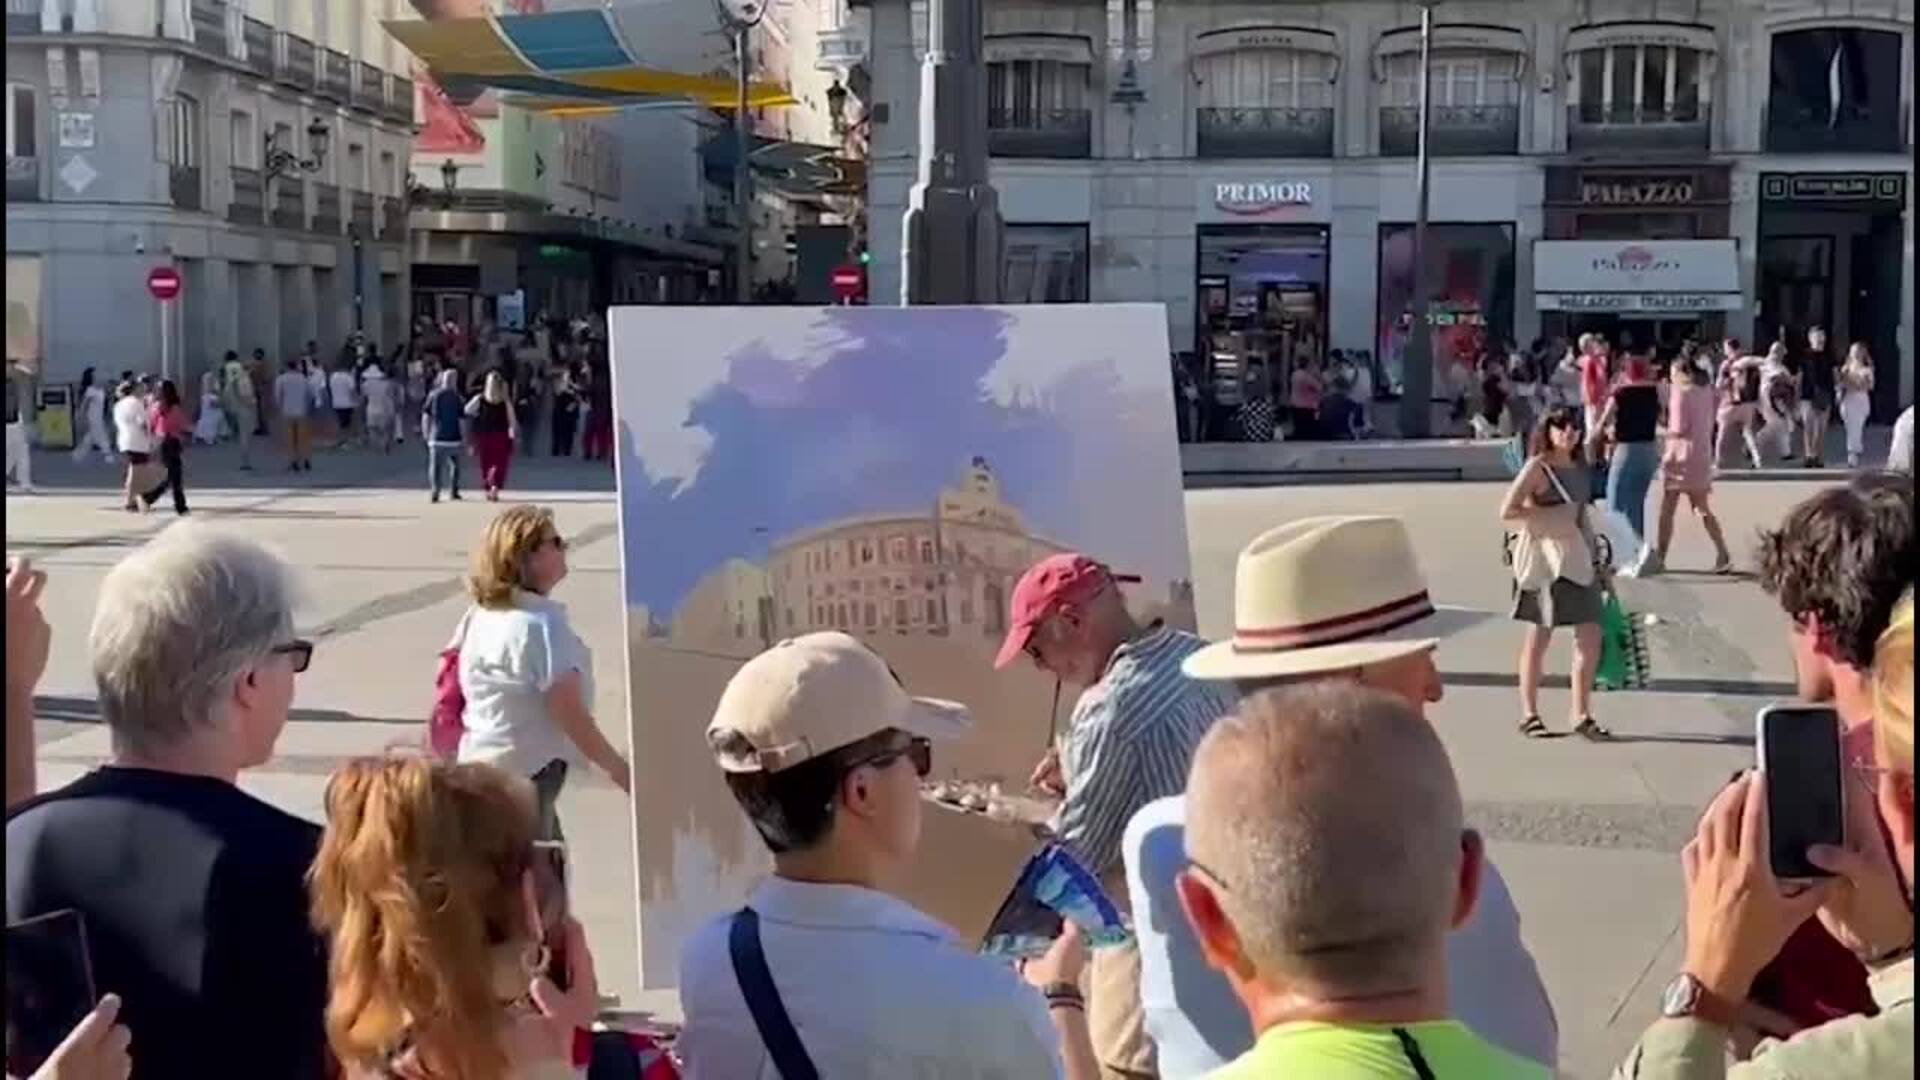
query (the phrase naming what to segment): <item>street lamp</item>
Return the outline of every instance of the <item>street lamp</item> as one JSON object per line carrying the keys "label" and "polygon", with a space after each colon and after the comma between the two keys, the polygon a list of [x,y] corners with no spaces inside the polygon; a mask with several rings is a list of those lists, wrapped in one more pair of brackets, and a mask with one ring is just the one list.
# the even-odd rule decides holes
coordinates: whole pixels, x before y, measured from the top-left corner
{"label": "street lamp", "polygon": [[1410,337],[1403,355],[1400,409],[1400,433],[1403,438],[1422,438],[1431,434],[1433,375],[1430,298],[1426,254],[1428,235],[1430,172],[1429,138],[1430,134],[1431,60],[1433,8],[1439,0],[1419,0],[1421,10],[1418,84],[1419,88],[1416,156],[1416,212],[1413,243],[1412,322]]}
{"label": "street lamp", "polygon": [[442,182],[442,191],[445,202],[449,210],[453,205],[458,183],[458,177],[460,166],[450,158],[445,159],[439,169]]}
{"label": "street lamp", "polygon": [[267,134],[264,139],[263,170],[263,183],[295,170],[306,172],[317,172],[323,165],[331,131],[324,122],[315,117],[305,129],[311,156],[303,159],[294,151],[279,147],[277,139],[277,131]]}
{"label": "street lamp", "polygon": [[844,135],[847,131],[845,111],[849,93],[837,78],[826,91],[826,101],[833,132],[837,135]]}
{"label": "street lamp", "polygon": [[724,28],[732,35],[737,69],[734,127],[735,143],[734,199],[738,214],[736,245],[737,270],[735,284],[735,300],[742,305],[750,302],[752,257],[751,220],[752,180],[750,170],[751,133],[748,127],[748,112],[750,97],[750,71],[749,36],[752,29],[764,17],[765,9],[760,0],[715,0],[718,16]]}

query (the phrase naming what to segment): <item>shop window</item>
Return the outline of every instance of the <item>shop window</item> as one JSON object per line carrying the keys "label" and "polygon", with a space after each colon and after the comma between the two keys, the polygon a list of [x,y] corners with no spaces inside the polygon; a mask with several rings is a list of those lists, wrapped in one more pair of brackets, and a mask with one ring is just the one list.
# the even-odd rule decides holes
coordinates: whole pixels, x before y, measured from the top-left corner
{"label": "shop window", "polygon": [[[1425,259],[1433,298],[1429,312],[1434,366],[1433,386],[1444,387],[1455,364],[1475,364],[1482,352],[1512,338],[1515,259],[1514,227],[1510,224],[1467,224],[1431,223]],[[1380,226],[1377,356],[1382,370],[1375,375],[1395,390],[1404,385],[1404,353],[1413,325],[1413,226],[1406,224],[1389,224]]]}
{"label": "shop window", "polygon": [[1084,225],[1010,225],[1004,230],[1003,303],[1086,303],[1090,296],[1088,265],[1088,227]]}
{"label": "shop window", "polygon": [[1578,122],[1589,124],[1650,124],[1701,121],[1707,68],[1700,50],[1680,46],[1625,44],[1586,49],[1576,58],[1575,113]]}

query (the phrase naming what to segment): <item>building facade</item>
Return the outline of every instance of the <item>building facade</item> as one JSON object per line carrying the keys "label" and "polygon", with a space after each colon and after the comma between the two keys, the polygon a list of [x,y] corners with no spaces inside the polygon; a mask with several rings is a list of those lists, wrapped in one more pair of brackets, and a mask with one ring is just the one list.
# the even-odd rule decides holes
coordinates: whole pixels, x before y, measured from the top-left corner
{"label": "building facade", "polygon": [[[1438,365],[1483,343],[1598,329],[1642,343],[1672,343],[1687,335],[1796,336],[1815,323],[1871,345],[1883,371],[1882,413],[1913,396],[1912,0],[1686,0],[1451,0],[1436,5],[1431,106],[1431,233],[1426,255]],[[1371,354],[1386,384],[1396,384],[1411,319],[1420,5],[1388,2],[1244,4],[1169,0],[986,0],[985,43],[991,172],[1006,225],[1003,295],[1007,302],[1164,301],[1175,352],[1259,354],[1283,366],[1334,348]],[[870,0],[874,114],[869,199],[875,302],[900,296],[900,223],[914,175],[920,62],[927,36],[923,0]]]}
{"label": "building facade", "polygon": [[[7,278],[9,358],[37,363],[42,383],[73,382],[83,368],[162,370],[190,380],[229,348],[291,358],[310,339],[328,356],[356,329],[379,342],[397,341],[406,320],[404,180],[412,130],[413,87],[397,49],[376,23],[381,3],[295,3],[288,0],[170,0],[142,5],[95,0],[9,0],[7,7]],[[164,266],[177,272],[183,288],[164,312],[146,288],[149,274]]]}

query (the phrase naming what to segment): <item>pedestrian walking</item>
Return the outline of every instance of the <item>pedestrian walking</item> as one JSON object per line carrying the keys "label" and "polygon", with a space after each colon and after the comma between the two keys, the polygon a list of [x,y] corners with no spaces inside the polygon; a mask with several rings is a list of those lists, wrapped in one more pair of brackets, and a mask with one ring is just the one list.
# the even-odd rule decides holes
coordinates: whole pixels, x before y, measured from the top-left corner
{"label": "pedestrian walking", "polygon": [[334,445],[336,449],[344,449],[350,441],[358,398],[355,374],[347,362],[334,367],[327,379],[330,403],[338,428]]}
{"label": "pedestrian walking", "polygon": [[368,447],[386,453],[392,453],[396,417],[394,409],[394,386],[377,360],[369,364],[361,376],[361,392],[364,399],[365,418],[364,427],[365,441]]}
{"label": "pedestrian walking", "polygon": [[1634,576],[1647,577],[1663,572],[1671,543],[1678,504],[1683,497],[1687,499],[1717,551],[1713,572],[1721,575],[1732,571],[1732,557],[1722,529],[1710,501],[1714,473],[1713,428],[1717,398],[1703,371],[1685,354],[1670,364],[1671,391],[1669,395],[1665,436],[1660,461],[1662,488],[1653,546],[1633,569]]}
{"label": "pedestrian walking", "polygon": [[1602,438],[1612,443],[1606,483],[1606,504],[1631,524],[1636,542],[1644,548],[1647,538],[1644,507],[1661,458],[1657,440],[1661,401],[1648,357],[1630,354],[1623,365],[1621,378],[1609,393],[1595,429],[1588,433],[1588,455],[1597,459]]}
{"label": "pedestrian walking", "polygon": [[552,396],[551,451],[554,457],[571,457],[574,451],[580,411],[580,398],[570,371],[562,367],[554,371]]}
{"label": "pedestrian walking", "polygon": [[605,370],[589,367],[586,392],[589,409],[583,439],[583,456],[588,460],[611,460],[613,419],[611,401],[610,380]]}
{"label": "pedestrian walking", "polygon": [[107,414],[106,389],[96,380],[96,368],[88,367],[82,371],[77,416],[81,432],[71,456],[75,462],[83,461],[90,451],[97,450],[103,461],[112,462],[115,457],[111,444]]}
{"label": "pedestrian walking", "polygon": [[457,757],[460,762],[485,762],[532,781],[536,795],[540,838],[563,839],[556,807],[571,765],[593,763],[624,792],[631,788],[628,761],[606,738],[593,716],[593,664],[591,650],[571,625],[566,607],[552,598],[552,592],[568,574],[567,545],[549,509],[517,505],[501,511],[487,527],[474,553],[467,583],[472,605],[459,623],[449,648],[458,649],[458,677],[465,704]]}
{"label": "pedestrian walking", "polygon": [[152,459],[155,441],[151,432],[149,411],[135,383],[124,379],[116,388],[116,399],[112,413],[116,434],[116,443],[126,464],[126,469],[123,483],[124,509],[133,513],[141,508],[139,497],[155,483]]}
{"label": "pedestrian walking", "polygon": [[515,413],[522,427],[519,443],[522,453],[530,458],[534,457],[539,439],[544,401],[543,389],[545,382],[539,369],[523,362],[519,370],[519,375],[514,384],[515,392]]}
{"label": "pedestrian walking", "polygon": [[1875,373],[1867,346],[1862,342],[1854,342],[1849,349],[1846,361],[1841,368],[1837,378],[1840,394],[1839,408],[1845,431],[1847,463],[1849,468],[1859,468],[1864,452],[1864,433],[1871,411],[1871,398],[1875,383]]}
{"label": "pedestrian walking", "polygon": [[461,500],[459,484],[465,410],[458,386],[458,372],[446,368],[439,374],[439,385],[423,402],[420,417],[422,441],[427,448],[431,502],[437,503],[441,498],[443,474],[453,500]]}
{"label": "pedestrian walking", "polygon": [[30,412],[29,402],[32,376],[22,365],[8,361],[5,394],[6,445],[5,464],[7,474],[16,486],[17,492],[31,494],[35,490],[32,482],[30,445],[27,429]]}
{"label": "pedestrian walking", "polygon": [[488,371],[482,391],[466,403],[464,412],[471,421],[471,438],[475,456],[480,466],[482,482],[488,501],[496,501],[506,482],[511,462],[513,443],[519,431],[510,394],[504,377],[497,371]]}
{"label": "pedestrian walking", "polygon": [[[273,378],[272,372],[263,347],[256,347],[252,352],[251,359],[245,367],[246,380],[253,387],[255,404],[270,400]],[[257,407],[254,435],[263,437],[269,435],[267,408]]]}
{"label": "pedestrian walking", "polygon": [[301,359],[301,369],[309,385],[309,432],[313,443],[320,443],[333,423],[330,405],[330,395],[328,373],[318,360],[310,356]]}
{"label": "pedestrian walking", "polygon": [[1545,737],[1550,732],[1539,716],[1538,694],[1544,656],[1556,627],[1570,627],[1574,635],[1574,662],[1571,680],[1573,732],[1598,742],[1612,734],[1591,716],[1591,694],[1601,650],[1600,623],[1605,591],[1588,521],[1589,473],[1583,460],[1579,417],[1570,409],[1553,409],[1542,419],[1531,439],[1530,458],[1509,489],[1500,511],[1501,519],[1518,529],[1511,545],[1514,578],[1512,618],[1527,625],[1519,660],[1519,687],[1524,716],[1519,731],[1529,738]]}
{"label": "pedestrian walking", "polygon": [[1801,419],[1805,465],[1809,468],[1818,468],[1824,464],[1824,447],[1830,419],[1836,406],[1837,364],[1830,350],[1827,333],[1824,328],[1816,326],[1808,330],[1806,354],[1801,364]]}
{"label": "pedestrian walking", "polygon": [[172,380],[162,380],[150,411],[149,428],[158,439],[161,464],[165,472],[163,481],[143,495],[145,506],[151,508],[163,494],[171,491],[175,514],[183,516],[189,514],[184,485],[184,447],[191,428],[176,385]]}
{"label": "pedestrian walking", "polygon": [[1744,441],[1749,462],[1754,469],[1761,468],[1761,454],[1754,432],[1761,391],[1760,360],[1744,353],[1738,339],[1726,338],[1722,347],[1723,354],[1714,381],[1720,395],[1715,446],[1716,467],[1725,461],[1736,439]]}
{"label": "pedestrian walking", "polygon": [[289,362],[273,384],[274,403],[280,413],[288,452],[289,471],[311,471],[311,453],[313,435],[311,414],[315,405],[311,381],[295,362]]}
{"label": "pedestrian walking", "polygon": [[229,351],[223,372],[222,403],[239,447],[240,457],[239,467],[244,471],[252,471],[251,443],[260,427],[260,408],[259,397],[251,373],[234,352]]}

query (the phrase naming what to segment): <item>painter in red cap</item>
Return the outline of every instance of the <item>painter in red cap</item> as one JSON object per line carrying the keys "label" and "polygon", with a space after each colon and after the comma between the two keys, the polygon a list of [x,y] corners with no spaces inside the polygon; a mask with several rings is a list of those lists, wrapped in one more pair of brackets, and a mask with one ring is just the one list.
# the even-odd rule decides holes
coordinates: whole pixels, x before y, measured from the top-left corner
{"label": "painter in red cap", "polygon": [[1113,583],[1139,581],[1137,577],[1116,575],[1104,564],[1078,553],[1063,553],[1047,557],[1026,571],[1014,587],[1010,602],[1009,630],[995,659],[996,669],[1008,667],[1026,651],[1036,629],[1049,617],[1068,605],[1080,605]]}

